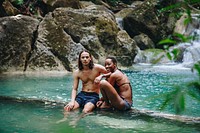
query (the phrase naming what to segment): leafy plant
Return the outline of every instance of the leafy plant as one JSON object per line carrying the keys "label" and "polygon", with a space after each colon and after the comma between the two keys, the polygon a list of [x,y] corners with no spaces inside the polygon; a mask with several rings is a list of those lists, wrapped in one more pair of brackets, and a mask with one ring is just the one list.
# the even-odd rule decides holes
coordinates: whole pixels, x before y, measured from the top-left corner
{"label": "leafy plant", "polygon": [[[165,94],[164,95],[165,100],[164,101],[159,108],[161,110],[165,109],[167,105],[172,104],[174,105],[175,112],[178,114],[179,114],[185,110],[185,98],[187,95],[200,102],[200,62],[196,62],[198,63],[195,63],[192,69],[193,72],[197,72],[199,79],[199,80],[187,83],[186,84],[185,86],[175,86],[173,91],[169,92]],[[180,51],[177,49],[169,50],[170,46],[177,45],[178,43],[185,42],[189,42],[196,39],[197,36],[185,36],[182,34],[176,33],[174,34],[168,38],[160,41],[159,43],[160,45],[164,45],[164,48],[166,52],[167,57],[171,60],[172,60],[176,59]],[[187,17],[184,21],[185,26],[186,25],[192,22],[191,11],[191,6],[189,5],[195,4],[200,1],[198,0],[185,0],[181,2],[164,8],[160,11],[171,11],[178,8],[182,9],[187,15]]]}
{"label": "leafy plant", "polygon": [[36,15],[36,16],[41,14],[43,9],[40,8],[43,8],[39,5],[44,1],[40,0],[9,0],[9,1],[14,7],[18,9],[19,13],[22,14],[32,16]]}
{"label": "leafy plant", "polygon": [[175,33],[173,35],[166,39],[160,41],[159,44],[160,45],[164,45],[164,48],[166,52],[167,57],[171,60],[176,60],[179,54],[180,54],[180,50],[176,48],[175,48],[171,50],[170,51],[170,46],[173,46],[179,44],[177,43],[182,43],[189,42],[196,39],[196,35],[192,36],[184,36],[183,34]]}
{"label": "leafy plant", "polygon": [[173,11],[177,14],[179,13],[175,11],[178,9],[182,11],[182,13],[186,13],[187,14],[187,18],[185,19],[184,24],[187,24],[191,22],[192,20],[191,13],[191,9],[197,10],[195,9],[194,9],[193,5],[198,4],[199,4],[199,0],[185,0],[178,2],[175,4],[173,4],[169,6],[165,7],[160,10],[160,12],[164,12],[168,11],[173,12]]}
{"label": "leafy plant", "polygon": [[185,86],[176,86],[173,88],[175,89],[170,92],[166,93],[162,95],[160,95],[160,98],[164,98],[164,102],[160,105],[159,110],[163,110],[170,104],[172,104],[174,107],[176,113],[179,114],[185,110],[185,97],[188,96],[189,96],[196,100],[200,102],[200,62],[199,62],[195,64],[192,70],[197,72],[198,76],[199,76],[199,80],[187,83],[186,84]]}
{"label": "leafy plant", "polygon": [[13,0],[12,2],[16,5],[20,5],[24,4],[24,0]]}

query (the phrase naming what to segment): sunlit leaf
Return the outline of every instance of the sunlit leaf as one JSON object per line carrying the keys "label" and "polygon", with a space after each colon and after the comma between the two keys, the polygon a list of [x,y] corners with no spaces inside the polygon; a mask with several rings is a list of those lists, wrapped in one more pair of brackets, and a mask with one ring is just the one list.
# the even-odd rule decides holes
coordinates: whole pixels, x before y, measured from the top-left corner
{"label": "sunlit leaf", "polygon": [[153,64],[157,64],[164,56],[165,55],[162,55],[156,59],[152,60],[151,64],[152,63]]}
{"label": "sunlit leaf", "polygon": [[176,87],[173,91],[166,93],[166,95],[163,95],[162,99],[163,98],[164,98],[164,102],[160,105],[159,110],[161,110],[165,109],[167,105],[175,103],[174,102],[174,100],[177,94],[178,90]]}
{"label": "sunlit leaf", "polygon": [[[197,89],[197,91],[193,91],[195,90],[190,88],[187,93],[189,96],[196,100],[200,102],[200,90]],[[199,85],[200,85],[200,84],[199,83]]]}
{"label": "sunlit leaf", "polygon": [[159,110],[164,110],[170,101],[172,101],[172,99],[168,99],[170,98],[166,99],[165,100],[161,105],[160,104]]}
{"label": "sunlit leaf", "polygon": [[163,103],[160,105],[159,110],[164,110],[168,104],[172,102],[173,100],[173,95],[172,97],[173,94],[172,93],[174,92],[167,94]]}
{"label": "sunlit leaf", "polygon": [[178,54],[179,56],[180,50],[178,49],[173,49],[172,51],[172,55],[173,54],[175,59],[177,59]]}
{"label": "sunlit leaf", "polygon": [[193,69],[197,71],[200,78],[200,62],[196,63],[195,63],[193,67]]}
{"label": "sunlit leaf", "polygon": [[24,2],[24,0],[14,0],[13,3],[15,3],[17,5],[22,5]]}
{"label": "sunlit leaf", "polygon": [[163,39],[165,40],[161,40],[158,44],[162,45],[163,44],[174,44],[178,43],[174,40],[170,39]]}
{"label": "sunlit leaf", "polygon": [[179,97],[179,104],[178,102],[181,113],[183,110],[184,112],[185,106],[185,100],[184,93],[181,93]]}
{"label": "sunlit leaf", "polygon": [[184,111],[185,107],[185,99],[184,94],[185,94],[183,90],[184,89],[180,87],[176,87],[177,91],[178,92],[174,95],[176,95],[175,98],[174,105],[176,113],[178,114]]}
{"label": "sunlit leaf", "polygon": [[187,14],[189,19],[193,18],[191,16],[191,11],[187,5],[186,12]]}
{"label": "sunlit leaf", "polygon": [[178,33],[174,33],[173,35],[181,39],[182,40],[184,40],[185,36],[182,34]]}
{"label": "sunlit leaf", "polygon": [[166,54],[168,59],[171,60],[172,60],[172,57],[170,53],[168,51]]}
{"label": "sunlit leaf", "polygon": [[179,3],[171,5],[161,9],[161,12],[170,11],[168,10],[176,9],[180,7],[181,7],[181,3],[179,1]]}
{"label": "sunlit leaf", "polygon": [[186,25],[190,23],[192,21],[188,18],[184,20],[184,25]]}

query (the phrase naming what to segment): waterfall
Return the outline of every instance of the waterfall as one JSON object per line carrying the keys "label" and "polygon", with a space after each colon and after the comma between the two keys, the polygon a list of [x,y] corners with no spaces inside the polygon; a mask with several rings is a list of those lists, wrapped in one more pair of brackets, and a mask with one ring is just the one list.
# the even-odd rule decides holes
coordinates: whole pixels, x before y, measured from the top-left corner
{"label": "waterfall", "polygon": [[[183,25],[185,19],[182,19],[182,23],[178,24],[177,27],[179,27],[179,26],[183,28],[180,34],[182,34],[186,36],[195,36],[195,39],[189,42],[185,43],[181,43],[173,47],[171,47],[171,49],[176,48],[180,49],[181,51],[182,60],[179,60],[180,64],[177,64],[184,67],[188,67],[190,68],[198,61],[200,61],[200,21],[199,14],[192,14],[192,23],[190,23],[186,26]],[[158,63],[161,64],[169,64],[173,63],[174,65],[174,62],[169,60],[166,56],[164,56],[165,53],[158,49],[153,49],[155,50],[138,50],[138,53],[134,59],[134,62],[137,64],[144,63],[151,64],[152,61],[160,58],[160,60]],[[123,19],[120,17],[116,17],[116,22],[118,26],[122,31],[123,29]],[[163,56],[161,59],[160,57],[162,56]]]}
{"label": "waterfall", "polygon": [[[175,48],[179,49],[181,51],[181,55],[179,56],[183,57],[179,60],[178,59],[179,64],[175,63],[175,64],[181,67],[185,67],[189,68],[193,67],[193,66],[196,62],[200,61],[200,19],[197,17],[200,15],[193,15],[192,18],[192,23],[190,23],[186,26],[180,25],[177,26],[184,27],[180,33],[186,36],[193,36],[194,38],[194,39],[188,42],[183,43],[179,43],[179,44],[170,48],[172,50]],[[162,56],[162,52],[157,52],[159,51],[155,49],[153,50],[140,50],[136,56],[134,60],[135,63],[151,63],[151,60],[155,60],[156,58],[158,59],[161,54]],[[164,65],[165,63],[165,65],[173,63],[173,62],[168,60],[165,58],[161,58],[158,63]],[[154,54],[157,53],[160,53],[158,54]]]}
{"label": "waterfall", "polygon": [[[186,44],[185,42],[185,44],[189,46],[184,50],[183,55],[183,65],[190,65],[188,66],[192,65],[198,61],[200,61],[200,18],[199,20],[198,16],[193,16],[193,20],[195,24],[189,24],[187,30],[186,28],[186,32],[190,31],[190,34],[188,35],[195,36],[195,39]],[[179,45],[181,45],[180,43]]]}

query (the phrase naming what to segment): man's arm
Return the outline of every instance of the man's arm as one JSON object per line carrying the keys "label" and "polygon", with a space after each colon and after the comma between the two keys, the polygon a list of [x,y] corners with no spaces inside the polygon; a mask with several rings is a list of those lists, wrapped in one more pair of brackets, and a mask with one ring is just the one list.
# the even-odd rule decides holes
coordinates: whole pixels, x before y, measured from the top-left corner
{"label": "man's arm", "polygon": [[73,102],[74,104],[75,100],[77,93],[79,81],[79,79],[76,71],[74,74],[74,78],[72,91],[71,98],[71,102]]}
{"label": "man's arm", "polygon": [[105,74],[108,73],[105,67],[101,65],[99,65],[100,70],[101,74]]}
{"label": "man's arm", "polygon": [[69,111],[73,109],[75,104],[75,100],[77,93],[79,81],[78,74],[77,70],[76,72],[74,72],[73,76],[74,78],[72,91],[71,96],[71,100],[65,107],[64,106],[65,110]]}

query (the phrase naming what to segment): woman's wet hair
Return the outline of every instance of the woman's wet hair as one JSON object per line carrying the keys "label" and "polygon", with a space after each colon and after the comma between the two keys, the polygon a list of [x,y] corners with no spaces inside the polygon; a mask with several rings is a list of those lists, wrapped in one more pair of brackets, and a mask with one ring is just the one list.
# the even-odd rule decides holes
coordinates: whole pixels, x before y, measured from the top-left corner
{"label": "woman's wet hair", "polygon": [[81,55],[84,51],[85,52],[89,53],[89,55],[91,59],[90,63],[89,64],[89,68],[92,69],[93,69],[94,65],[93,59],[92,56],[89,51],[85,50],[84,50],[80,52],[78,62],[78,66],[79,70],[83,70],[83,65],[81,61]]}
{"label": "woman's wet hair", "polygon": [[117,67],[117,61],[115,57],[113,56],[109,56],[105,59],[111,59],[111,60]]}

